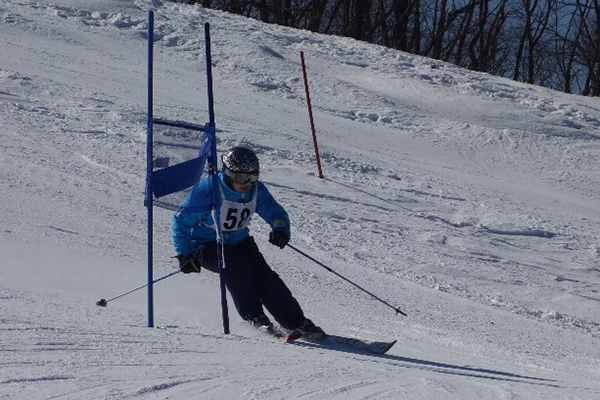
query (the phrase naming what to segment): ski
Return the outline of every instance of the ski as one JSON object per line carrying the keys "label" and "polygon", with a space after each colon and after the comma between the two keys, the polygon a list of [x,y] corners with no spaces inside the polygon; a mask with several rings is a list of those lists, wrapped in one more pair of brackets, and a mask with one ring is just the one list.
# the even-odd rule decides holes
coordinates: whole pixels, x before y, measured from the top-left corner
{"label": "ski", "polygon": [[276,339],[283,343],[289,343],[300,339],[306,342],[315,344],[325,348],[341,351],[349,351],[367,353],[382,355],[386,353],[395,345],[397,341],[377,341],[368,339],[326,334],[324,337],[314,337],[303,335],[300,331],[296,330],[289,331],[277,325],[267,328],[258,330]]}
{"label": "ski", "polygon": [[397,341],[395,340],[390,342],[348,337],[327,334],[325,337],[318,339],[306,337],[302,337],[302,340],[312,343],[318,344],[326,348],[343,351],[351,350],[361,352],[383,355],[394,346]]}

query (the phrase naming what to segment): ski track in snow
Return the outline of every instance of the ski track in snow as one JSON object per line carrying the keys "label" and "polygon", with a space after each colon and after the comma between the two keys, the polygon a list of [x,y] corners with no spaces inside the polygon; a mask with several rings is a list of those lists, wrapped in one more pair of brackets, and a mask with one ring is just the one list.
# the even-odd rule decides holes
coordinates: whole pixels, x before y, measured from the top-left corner
{"label": "ski track in snow", "polygon": [[[8,310],[21,308],[23,303],[32,303],[37,308],[27,308],[30,314],[4,313],[1,330],[4,338],[0,351],[5,355],[2,362],[4,374],[9,377],[15,372],[26,373],[30,378],[10,378],[0,381],[6,395],[19,394],[36,399],[38,395],[61,398],[95,398],[110,387],[110,397],[121,398],[145,397],[163,392],[185,397],[206,398],[226,395],[240,389],[244,397],[278,397],[283,394],[314,398],[348,395],[355,397],[377,394],[389,399],[406,390],[397,388],[392,382],[398,370],[417,370],[427,372],[433,385],[437,385],[435,375],[451,375],[474,380],[484,387],[487,381],[512,382],[531,386],[564,387],[554,379],[484,367],[461,365],[393,355],[377,356],[324,351],[304,343],[284,345],[269,340],[244,337],[225,338],[218,334],[203,334],[194,329],[171,325],[152,330],[143,328],[139,315],[111,309],[93,309],[75,302],[3,290],[2,299]],[[237,353],[238,364],[220,365],[220,358],[227,357]],[[311,364],[309,369],[297,364],[298,357]],[[257,351],[268,353],[269,357],[253,358]],[[331,356],[339,358],[337,366],[330,365]],[[245,342],[245,347],[231,345],[240,341]],[[253,381],[252,390],[242,389]],[[323,381],[318,377],[327,373],[327,380]],[[265,371],[278,376],[263,376]],[[439,386],[430,393],[439,393]],[[41,325],[30,321],[44,321]],[[233,383],[230,376],[237,376]],[[119,325],[118,332],[112,328]]]}
{"label": "ski track in snow", "polygon": [[[0,7],[0,137],[0,243],[3,251],[0,308],[0,398],[471,398],[518,398],[595,399],[599,397],[600,291],[599,262],[600,110],[596,99],[573,96],[465,70],[448,64],[345,38],[337,38],[266,24],[221,12],[160,1],[135,0],[34,2],[7,0]],[[410,314],[405,320],[296,254],[271,250],[266,242],[268,228],[257,219],[252,228],[268,260],[289,285],[311,317],[334,333],[400,341],[388,356],[378,357],[321,349],[303,343],[281,346],[257,337],[237,320],[234,336],[221,336],[215,301],[217,280],[207,273],[195,281],[172,278],[157,295],[160,329],[145,329],[143,294],[103,310],[93,306],[98,297],[138,285],[144,277],[145,213],[143,206],[145,155],[145,69],[146,11],[156,9],[155,115],[202,124],[206,118],[203,23],[211,22],[219,151],[240,142],[254,146],[261,160],[263,179],[277,199],[290,210],[294,244]],[[299,50],[305,51],[325,179],[317,180],[299,67]],[[173,266],[169,211],[156,210],[156,273],[165,273]]]}

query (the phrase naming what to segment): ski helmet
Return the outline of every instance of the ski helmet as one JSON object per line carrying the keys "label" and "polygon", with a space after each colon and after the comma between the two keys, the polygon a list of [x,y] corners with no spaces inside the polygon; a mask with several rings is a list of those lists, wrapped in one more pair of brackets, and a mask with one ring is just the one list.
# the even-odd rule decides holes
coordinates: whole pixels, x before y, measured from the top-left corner
{"label": "ski helmet", "polygon": [[223,168],[235,173],[259,174],[259,161],[254,151],[249,148],[240,146],[233,147],[222,156],[222,160]]}
{"label": "ski helmet", "polygon": [[241,185],[244,185],[250,183],[254,183],[258,180],[259,172],[259,162],[255,152],[246,147],[236,146],[232,148],[222,156],[222,170],[228,184],[235,182]]}

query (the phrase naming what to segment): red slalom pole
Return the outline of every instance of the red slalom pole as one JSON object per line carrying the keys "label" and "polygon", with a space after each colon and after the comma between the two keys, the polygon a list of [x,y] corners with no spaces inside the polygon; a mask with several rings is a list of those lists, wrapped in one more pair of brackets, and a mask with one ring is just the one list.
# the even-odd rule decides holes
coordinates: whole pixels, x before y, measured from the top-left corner
{"label": "red slalom pole", "polygon": [[307,76],[304,56],[304,52],[300,51],[301,64],[303,76],[308,109],[310,124],[315,151],[319,178],[324,178],[322,171],[319,152],[316,135],[314,123],[311,103]]}

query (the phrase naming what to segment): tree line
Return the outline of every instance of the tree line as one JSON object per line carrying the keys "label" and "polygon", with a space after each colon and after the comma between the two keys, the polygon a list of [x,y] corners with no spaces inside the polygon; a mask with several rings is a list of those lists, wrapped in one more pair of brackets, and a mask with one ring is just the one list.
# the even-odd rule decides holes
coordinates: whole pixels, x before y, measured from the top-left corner
{"label": "tree line", "polygon": [[344,36],[455,64],[470,69],[567,92],[589,96],[600,96],[600,0],[205,0],[183,0],[190,4],[196,4],[259,19],[264,22],[305,29],[320,33]]}

